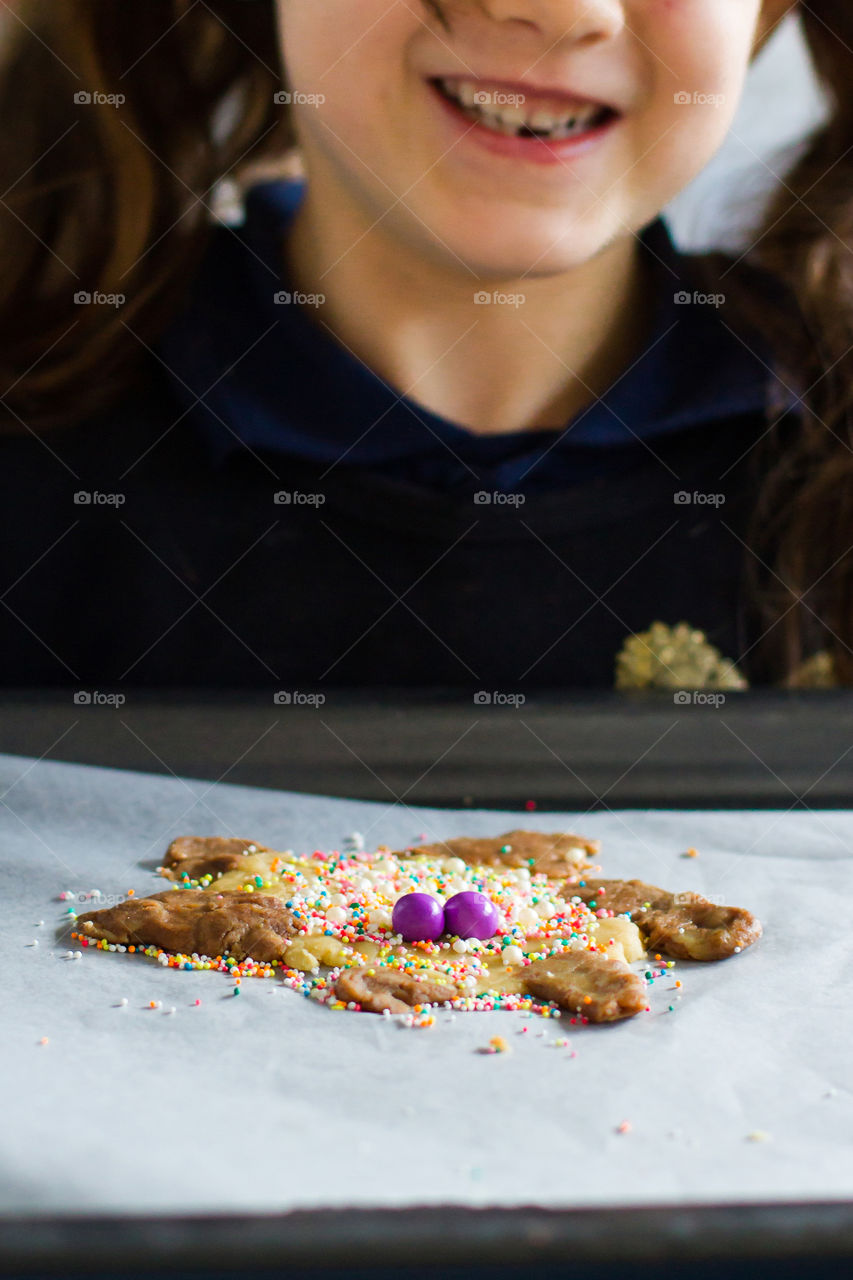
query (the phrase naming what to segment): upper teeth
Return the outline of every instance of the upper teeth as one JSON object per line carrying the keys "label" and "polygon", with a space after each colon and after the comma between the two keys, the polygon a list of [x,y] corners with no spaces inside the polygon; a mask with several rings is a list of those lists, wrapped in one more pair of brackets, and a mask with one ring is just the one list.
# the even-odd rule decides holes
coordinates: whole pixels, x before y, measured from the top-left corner
{"label": "upper teeth", "polygon": [[587,126],[602,109],[596,103],[568,107],[557,114],[545,109],[523,104],[513,104],[491,101],[496,95],[489,93],[484,101],[484,91],[474,82],[440,80],[443,90],[469,110],[479,113],[485,123],[510,133],[516,133],[520,127],[525,126],[538,132],[574,131]]}

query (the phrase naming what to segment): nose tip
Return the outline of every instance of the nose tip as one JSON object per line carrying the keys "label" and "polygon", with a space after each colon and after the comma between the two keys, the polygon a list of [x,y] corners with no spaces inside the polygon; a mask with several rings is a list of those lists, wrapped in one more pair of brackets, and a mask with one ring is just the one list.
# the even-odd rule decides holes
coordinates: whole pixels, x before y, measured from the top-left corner
{"label": "nose tip", "polygon": [[[496,21],[505,22],[511,21],[539,28],[554,43],[559,44],[564,40],[573,44],[593,44],[603,40],[613,39],[625,26],[624,0],[477,0],[481,7]],[[434,9],[436,0],[429,0],[430,7]]]}

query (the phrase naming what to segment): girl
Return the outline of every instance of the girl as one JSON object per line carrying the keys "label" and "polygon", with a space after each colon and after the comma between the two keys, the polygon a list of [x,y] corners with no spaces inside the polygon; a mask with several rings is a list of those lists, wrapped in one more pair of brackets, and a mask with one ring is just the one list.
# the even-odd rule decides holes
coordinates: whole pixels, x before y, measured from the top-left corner
{"label": "girl", "polygon": [[[659,212],[712,158],[728,132],[751,60],[792,0],[152,0],[131,7],[114,0],[19,1],[5,9],[5,120],[12,122],[2,177],[3,327],[3,638],[8,682],[468,686],[484,701],[530,686],[612,685],[618,656],[621,683],[805,683],[817,657],[844,683],[853,677],[853,455],[849,411],[853,373],[853,97],[853,14],[847,0],[804,1],[799,13],[830,115],[784,178],[744,259],[679,255]],[[211,217],[214,188],[226,177],[248,188],[243,224]]]}

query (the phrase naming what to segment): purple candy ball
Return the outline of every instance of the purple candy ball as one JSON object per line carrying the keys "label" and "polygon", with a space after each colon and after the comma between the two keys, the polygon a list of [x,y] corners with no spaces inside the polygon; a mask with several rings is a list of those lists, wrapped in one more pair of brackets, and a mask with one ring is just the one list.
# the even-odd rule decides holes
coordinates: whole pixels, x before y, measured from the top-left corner
{"label": "purple candy ball", "polygon": [[444,930],[444,909],[442,903],[429,894],[413,892],[400,897],[394,906],[392,916],[392,929],[408,942],[437,939]]}
{"label": "purple candy ball", "polygon": [[445,904],[444,913],[445,928],[448,933],[463,939],[474,938],[484,940],[494,936],[498,928],[499,918],[497,909],[487,896],[477,891],[463,891],[452,896]]}

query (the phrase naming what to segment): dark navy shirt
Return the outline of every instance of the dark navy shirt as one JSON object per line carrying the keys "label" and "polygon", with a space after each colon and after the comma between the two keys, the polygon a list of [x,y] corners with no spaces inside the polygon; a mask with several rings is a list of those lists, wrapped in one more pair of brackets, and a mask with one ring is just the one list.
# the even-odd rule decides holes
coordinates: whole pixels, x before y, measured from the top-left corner
{"label": "dark navy shirt", "polygon": [[0,648],[4,683],[106,690],[129,686],[264,687],[270,692],[342,687],[443,686],[475,695],[564,687],[613,687],[616,657],[628,636],[659,621],[696,627],[755,684],[768,679],[758,640],[768,624],[755,616],[745,578],[749,524],[764,465],[755,446],[768,431],[769,361],[757,340],[735,335],[731,310],[696,301],[695,261],[676,252],[661,221],[646,228],[641,242],[652,266],[646,349],[604,397],[559,430],[479,436],[424,410],[354,359],[306,306],[275,302],[286,291],[283,234],[302,188],[277,181],[251,191],[245,226],[217,229],[185,303],[126,395],[92,420],[78,421],[41,439],[27,430],[0,438]]}
{"label": "dark navy shirt", "polygon": [[219,463],[242,447],[291,455],[335,466],[370,468],[372,472],[450,492],[469,490],[473,479],[484,489],[529,492],[557,488],[619,469],[618,449],[641,439],[653,450],[656,439],[766,406],[769,356],[752,350],[722,323],[717,309],[691,278],[689,258],[677,252],[662,219],[655,220],[639,238],[651,269],[648,336],[641,355],[600,400],[578,413],[562,430],[525,430],[495,435],[477,434],[435,414],[392,387],[360,361],[321,324],[312,305],[283,302],[295,294],[284,263],[284,232],[304,196],[305,182],[278,180],[254,186],[247,195],[245,224],[218,233],[186,309],[160,342],[159,351],[175,376],[175,388],[212,456]]}

